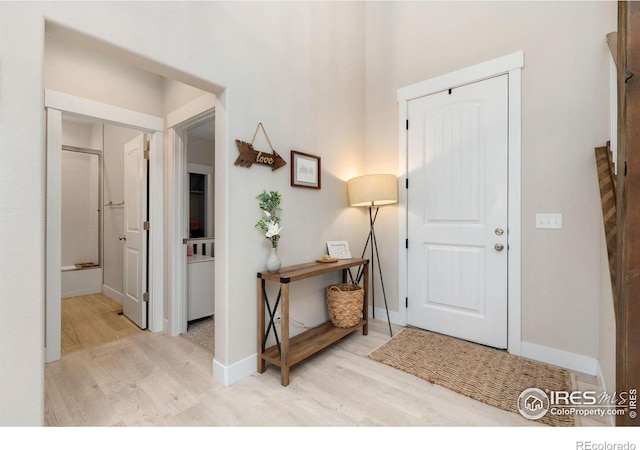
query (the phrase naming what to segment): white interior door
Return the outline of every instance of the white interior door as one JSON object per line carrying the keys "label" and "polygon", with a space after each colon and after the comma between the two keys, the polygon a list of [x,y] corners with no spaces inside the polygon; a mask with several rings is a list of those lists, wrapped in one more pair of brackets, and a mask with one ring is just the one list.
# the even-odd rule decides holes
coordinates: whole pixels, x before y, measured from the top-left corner
{"label": "white interior door", "polygon": [[145,154],[147,138],[144,133],[124,145],[124,215],[125,233],[123,238],[125,243],[124,262],[124,289],[123,310],[124,314],[141,328],[147,328],[147,303],[145,297],[147,290],[147,255],[148,233],[145,229],[145,223],[148,219],[147,198],[147,173],[148,169]]}
{"label": "white interior door", "polygon": [[508,210],[508,76],[504,75],[413,100],[408,102],[408,152],[409,188],[407,193],[408,211],[408,324],[417,327],[499,348],[507,348],[507,269],[508,241],[507,236]]}

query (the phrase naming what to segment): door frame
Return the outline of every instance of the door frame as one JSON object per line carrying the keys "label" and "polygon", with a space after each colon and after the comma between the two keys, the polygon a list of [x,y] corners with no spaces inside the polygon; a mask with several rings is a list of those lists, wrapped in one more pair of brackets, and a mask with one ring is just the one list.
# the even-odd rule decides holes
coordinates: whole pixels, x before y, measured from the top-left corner
{"label": "door frame", "polygon": [[148,328],[152,332],[162,331],[162,323],[164,299],[164,225],[163,185],[164,157],[163,141],[164,122],[162,118],[47,89],[45,89],[45,103],[47,131],[47,181],[46,229],[45,294],[45,361],[50,362],[61,358],[61,277],[60,268],[61,236],[60,223],[61,219],[60,200],[60,164],[62,141],[62,115],[65,114],[114,125],[137,129],[150,135],[150,148],[151,154],[149,170],[149,220],[151,225],[149,235],[149,258],[148,265],[150,277],[149,287]]}
{"label": "door frame", "polygon": [[[399,106],[399,183],[406,186],[408,174],[408,102],[421,97],[508,73],[508,266],[508,314],[507,327],[508,331],[507,346],[508,352],[515,355],[521,355],[521,102],[521,71],[524,66],[524,51],[520,51],[397,89],[397,99]],[[399,299],[408,299],[408,253],[407,248],[408,224],[407,191],[401,188],[399,192],[400,213],[399,218]],[[398,321],[405,326],[408,322],[406,301],[405,308],[399,306]]]}
{"label": "door frame", "polygon": [[[187,129],[208,121],[215,120],[215,144],[216,162],[214,166],[214,183],[217,182],[218,162],[219,149],[224,148],[224,125],[223,114],[215,114],[223,110],[215,94],[206,94],[167,114],[168,164],[168,206],[169,226],[167,243],[169,292],[168,311],[167,315],[168,323],[166,328],[172,337],[187,331],[187,279],[186,246],[183,242],[187,213],[185,202],[186,191],[187,159]],[[219,296],[214,294],[214,302],[219,304]],[[215,198],[219,196],[218,190],[214,189]],[[215,305],[214,310],[218,311],[218,306],[222,309],[222,305]],[[216,274],[216,281],[223,279]],[[220,230],[214,226],[217,234]],[[216,272],[220,265],[216,264]],[[219,204],[214,199],[214,205]],[[217,220],[218,214],[214,214]]]}

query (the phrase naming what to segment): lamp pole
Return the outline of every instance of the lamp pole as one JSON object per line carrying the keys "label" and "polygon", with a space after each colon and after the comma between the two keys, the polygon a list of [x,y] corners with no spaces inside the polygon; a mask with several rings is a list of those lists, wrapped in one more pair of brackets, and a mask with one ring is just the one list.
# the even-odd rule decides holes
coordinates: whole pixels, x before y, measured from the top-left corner
{"label": "lamp pole", "polygon": [[[362,257],[363,259],[370,241],[371,243],[371,263],[372,267],[371,274],[371,290],[373,319],[375,317],[375,262],[377,262],[383,296],[390,334],[391,337],[393,337],[384,283],[377,244],[374,225],[378,215],[379,207],[374,205],[373,202],[369,207],[370,229],[368,237],[363,250]],[[357,282],[360,283],[363,273],[360,269],[357,278]],[[373,210],[375,207],[375,215]]]}

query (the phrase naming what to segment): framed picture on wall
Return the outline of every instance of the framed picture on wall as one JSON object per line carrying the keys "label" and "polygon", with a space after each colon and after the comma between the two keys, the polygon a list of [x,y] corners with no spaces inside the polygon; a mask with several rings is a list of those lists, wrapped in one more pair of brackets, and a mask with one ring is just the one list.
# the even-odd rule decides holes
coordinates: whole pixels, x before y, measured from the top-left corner
{"label": "framed picture on wall", "polygon": [[291,186],[317,189],[321,189],[321,159],[317,156],[301,152],[295,150],[291,150]]}
{"label": "framed picture on wall", "polygon": [[331,258],[344,259],[349,259],[352,257],[350,252],[349,245],[347,241],[328,241],[327,244],[328,253]]}

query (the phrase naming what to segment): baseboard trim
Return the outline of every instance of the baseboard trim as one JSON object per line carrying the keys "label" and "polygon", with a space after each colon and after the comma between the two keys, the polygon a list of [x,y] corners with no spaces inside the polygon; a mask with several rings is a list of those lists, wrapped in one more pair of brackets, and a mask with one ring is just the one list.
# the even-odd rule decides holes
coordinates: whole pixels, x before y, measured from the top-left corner
{"label": "baseboard trim", "polygon": [[[387,322],[387,312],[385,308],[377,307],[375,309],[375,319]],[[399,316],[398,312],[393,311],[389,311],[389,321],[393,324],[400,324],[399,320]],[[369,307],[369,319],[373,319],[373,309]]]}
{"label": "baseboard trim", "polygon": [[65,298],[93,294],[101,293],[102,277],[102,268],[98,267],[79,270],[70,270],[61,272],[61,298]]}
{"label": "baseboard trim", "polygon": [[[607,389],[604,377],[599,361],[597,361],[597,365],[596,369],[597,369],[596,375],[598,383],[599,388],[601,392],[605,392],[611,394]],[[606,415],[605,418],[609,426],[615,427],[615,415]]]}
{"label": "baseboard trim", "polygon": [[526,342],[521,342],[521,352],[520,356],[575,371],[591,375],[597,375],[598,367],[598,359],[585,356]]}
{"label": "baseboard trim", "polygon": [[115,300],[122,304],[123,302],[123,294],[108,286],[103,284],[102,287],[102,293]]}
{"label": "baseboard trim", "polygon": [[213,378],[217,381],[221,382],[224,386],[228,386],[239,380],[256,372],[257,370],[257,354],[254,354],[229,366],[224,365],[214,358],[213,361]]}
{"label": "baseboard trim", "polygon": [[61,297],[62,299],[74,297],[88,295],[101,293],[99,289],[91,288],[84,288],[86,289],[81,289],[72,291],[68,291],[62,294]]}

